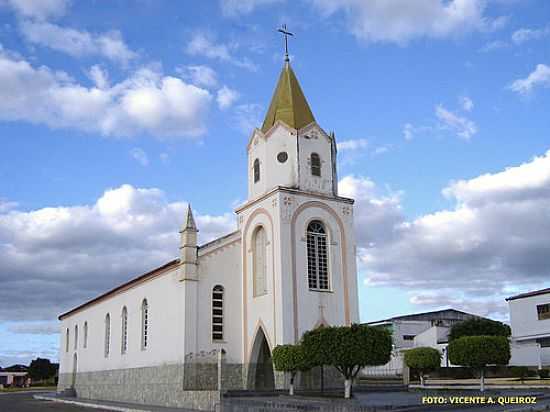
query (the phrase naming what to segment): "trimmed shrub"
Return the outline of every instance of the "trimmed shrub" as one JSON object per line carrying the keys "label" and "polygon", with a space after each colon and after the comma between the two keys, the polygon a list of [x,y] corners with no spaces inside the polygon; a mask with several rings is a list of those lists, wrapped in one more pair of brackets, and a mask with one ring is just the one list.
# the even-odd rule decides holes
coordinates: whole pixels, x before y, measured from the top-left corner
{"label": "trimmed shrub", "polygon": [[272,355],[274,366],[276,370],[290,373],[290,389],[289,391],[290,395],[294,395],[294,382],[295,376],[298,371],[304,371],[310,369],[302,346],[300,345],[282,345],[274,347]]}
{"label": "trimmed shrub", "polygon": [[424,386],[424,374],[439,368],[441,361],[441,353],[436,349],[429,347],[418,347],[406,351],[404,355],[404,359],[407,366],[412,369],[417,370],[419,374],[421,385]]}
{"label": "trimmed shrub", "polygon": [[345,397],[350,398],[352,382],[361,369],[367,366],[383,365],[389,361],[391,356],[392,341],[390,333],[386,330],[365,325],[354,325],[348,327],[344,326],[338,327],[321,327],[305,333],[302,339],[302,343],[308,364],[312,366],[330,365],[336,368],[345,378]]}
{"label": "trimmed shrub", "polygon": [[449,341],[451,341],[466,336],[502,336],[509,337],[511,334],[511,330],[509,326],[501,322],[482,318],[474,318],[476,319],[467,320],[453,325],[449,333]]}
{"label": "trimmed shrub", "polygon": [[449,359],[453,364],[470,367],[481,371],[480,390],[484,392],[484,376],[486,365],[507,365],[511,356],[508,338],[504,336],[465,336],[451,341],[448,347]]}

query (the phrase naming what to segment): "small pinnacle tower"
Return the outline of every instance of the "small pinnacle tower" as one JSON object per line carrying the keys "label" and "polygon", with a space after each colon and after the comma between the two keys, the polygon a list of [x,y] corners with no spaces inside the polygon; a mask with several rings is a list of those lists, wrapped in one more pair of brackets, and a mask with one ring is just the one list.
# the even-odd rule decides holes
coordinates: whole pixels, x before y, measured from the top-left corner
{"label": "small pinnacle tower", "polygon": [[198,248],[197,243],[197,236],[198,230],[196,226],[192,212],[191,206],[189,203],[186,213],[185,219],[180,232],[181,237],[180,240],[180,280],[197,280],[197,252]]}

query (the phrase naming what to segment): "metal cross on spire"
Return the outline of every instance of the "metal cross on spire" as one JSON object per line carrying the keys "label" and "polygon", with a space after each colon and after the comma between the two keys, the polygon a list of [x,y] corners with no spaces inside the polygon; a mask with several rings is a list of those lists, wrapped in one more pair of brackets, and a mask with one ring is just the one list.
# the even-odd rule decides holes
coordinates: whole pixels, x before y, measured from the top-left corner
{"label": "metal cross on spire", "polygon": [[289,32],[287,29],[287,28],[286,24],[283,24],[282,27],[277,30],[279,32],[283,34],[284,35],[285,43],[285,62],[289,62],[288,45],[288,36],[293,36],[293,33]]}

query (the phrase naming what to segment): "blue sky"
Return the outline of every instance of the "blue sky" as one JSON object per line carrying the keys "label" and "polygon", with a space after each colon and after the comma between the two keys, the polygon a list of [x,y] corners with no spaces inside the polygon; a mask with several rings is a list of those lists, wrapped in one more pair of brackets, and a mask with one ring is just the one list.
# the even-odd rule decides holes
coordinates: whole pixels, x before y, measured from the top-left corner
{"label": "blue sky", "polygon": [[57,342],[55,314],[176,256],[176,231],[187,201],[197,212],[203,242],[233,228],[232,209],[246,198],[246,142],[253,128],[260,125],[282,65],[282,39],[275,29],[285,22],[294,34],[289,47],[293,66],[319,125],[335,133],[339,144],[339,172],[342,193],[356,197],[361,318],[366,321],[409,312],[451,306],[506,320],[505,295],[546,286],[549,237],[542,232],[549,225],[550,161],[548,131],[550,127],[550,3],[542,0],[432,0],[404,1],[267,0],[184,2],[143,0],[102,2],[0,0],[0,279],[5,286],[0,294],[0,365],[27,360],[37,354],[55,356]]}

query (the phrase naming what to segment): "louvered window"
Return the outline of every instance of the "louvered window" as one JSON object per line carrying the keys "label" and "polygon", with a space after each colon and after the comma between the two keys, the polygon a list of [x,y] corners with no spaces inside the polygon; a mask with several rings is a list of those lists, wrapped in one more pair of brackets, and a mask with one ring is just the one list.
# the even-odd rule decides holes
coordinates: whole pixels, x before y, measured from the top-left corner
{"label": "louvered window", "polygon": [[148,303],[145,298],[142,302],[141,312],[142,318],[142,325],[141,348],[142,350],[146,350],[148,346],[149,342],[149,308]]}
{"label": "louvered window", "polygon": [[121,353],[124,354],[127,352],[128,342],[128,315],[127,308],[123,307],[122,311],[121,320]]}
{"label": "louvered window", "polygon": [[311,156],[311,174],[314,176],[321,176],[321,163],[320,156],[316,153],[312,153]]}
{"label": "louvered window", "polygon": [[220,285],[216,285],[212,291],[212,340],[217,341],[222,341],[224,337],[224,288]]}
{"label": "louvered window", "polygon": [[260,179],[260,164],[259,159],[255,159],[253,166],[254,183],[258,182]]}
{"label": "louvered window", "polygon": [[110,350],[110,314],[107,314],[105,318],[105,327],[104,348],[104,356],[107,357],[109,356]]}
{"label": "louvered window", "polygon": [[328,258],[327,241],[327,235],[324,225],[319,221],[313,221],[308,225],[307,232],[307,249],[308,271],[308,280],[309,288],[313,290],[329,290]]}

